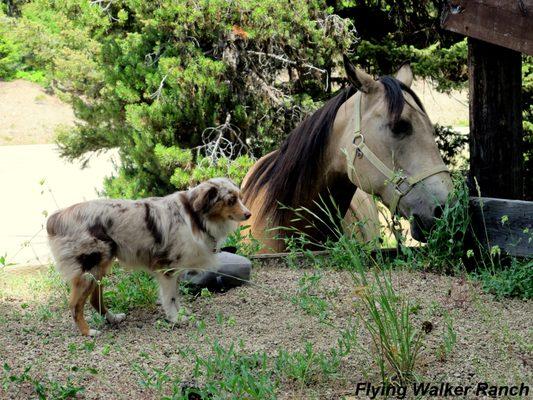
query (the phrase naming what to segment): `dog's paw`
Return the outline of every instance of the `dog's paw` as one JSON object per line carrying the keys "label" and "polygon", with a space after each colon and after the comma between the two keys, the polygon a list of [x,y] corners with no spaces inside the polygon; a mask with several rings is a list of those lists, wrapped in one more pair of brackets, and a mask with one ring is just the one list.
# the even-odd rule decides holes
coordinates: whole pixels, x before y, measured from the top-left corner
{"label": "dog's paw", "polygon": [[101,333],[101,331],[94,329],[89,329],[89,331],[87,335],[87,336],[91,337],[95,337],[100,335]]}
{"label": "dog's paw", "polygon": [[182,326],[188,324],[189,320],[190,312],[189,310],[183,307],[181,307],[178,311],[168,314],[167,312],[166,319],[167,321],[175,325]]}
{"label": "dog's paw", "polygon": [[126,314],[122,313],[114,314],[110,312],[109,311],[106,315],[106,319],[108,323],[115,324],[117,324],[121,322],[126,318]]}

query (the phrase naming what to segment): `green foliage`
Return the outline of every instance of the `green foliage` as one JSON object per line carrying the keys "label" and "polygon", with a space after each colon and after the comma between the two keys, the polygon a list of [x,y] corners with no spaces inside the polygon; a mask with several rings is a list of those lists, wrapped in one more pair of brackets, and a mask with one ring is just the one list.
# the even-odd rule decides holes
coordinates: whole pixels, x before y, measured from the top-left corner
{"label": "green foliage", "polygon": [[[157,284],[146,272],[127,272],[120,268],[114,268],[114,272],[112,276],[104,278],[103,286],[104,288],[104,299],[109,308],[117,312],[126,312],[134,308],[143,307],[149,307],[155,304],[157,297]],[[116,284],[109,285],[111,279]]]}
{"label": "green foliage", "polygon": [[31,366],[27,366],[20,374],[15,373],[7,363],[3,363],[1,378],[2,388],[5,392],[12,386],[20,387],[25,386],[30,386],[39,400],[54,399],[60,400],[67,399],[73,399],[78,398],[78,394],[84,391],[84,387],[75,386],[72,382],[69,376],[64,384],[58,381],[39,378],[35,377],[30,374]]}
{"label": "green foliage", "polygon": [[523,118],[524,140],[523,148],[525,185],[524,190],[527,200],[533,201],[533,57],[524,55],[522,61],[522,100]]}
{"label": "green foliage", "polygon": [[437,349],[437,358],[441,361],[446,361],[452,352],[455,346],[457,339],[457,334],[454,329],[453,325],[453,321],[449,313],[446,313],[444,317],[443,336],[443,341]]}
{"label": "green foliage", "polygon": [[361,64],[369,64],[377,74],[389,74],[396,71],[390,70],[382,70],[378,67],[383,60],[389,60],[388,65],[396,67],[406,60],[410,60],[415,76],[430,78],[436,85],[437,90],[444,91],[463,87],[468,78],[466,66],[467,50],[466,39],[454,44],[449,47],[445,47],[439,42],[434,43],[427,47],[420,49],[412,45],[402,44],[390,38],[386,38],[378,43],[363,40],[358,44],[354,59]]}
{"label": "green foliage", "polygon": [[[117,173],[106,180],[105,190],[108,195],[134,197],[166,194],[212,176],[225,174],[240,182],[252,160],[239,154],[260,154],[268,150],[328,94],[324,91],[325,77],[319,70],[329,71],[353,39],[349,22],[330,15],[323,0],[305,2],[242,0],[229,3],[224,0],[185,1],[181,3],[165,0],[156,4],[131,1],[97,2],[86,0],[32,0],[21,7],[20,19],[4,18],[13,32],[0,42],[0,74],[11,79],[20,68],[23,76],[53,87],[71,99],[80,122],[76,128],[61,131],[57,138],[64,157],[71,159],[88,157],[90,152],[116,147],[120,150],[121,164]],[[279,75],[289,71],[289,81],[280,81]],[[282,55],[280,60],[269,55]]]}
{"label": "green foliage", "polygon": [[308,314],[316,316],[321,322],[325,322],[328,320],[330,312],[330,303],[324,298],[325,293],[321,293],[322,291],[319,284],[322,277],[318,271],[311,274],[306,273],[299,279],[298,286],[299,286],[298,291],[291,299],[292,303],[297,305]]}
{"label": "green foliage", "polygon": [[212,346],[214,354],[205,358],[197,357],[194,373],[195,378],[202,377],[206,382],[205,388],[198,391],[206,397],[224,398],[230,395],[236,398],[261,399],[275,399],[275,383],[271,379],[271,374],[267,363],[268,359],[265,353],[246,354],[236,349],[234,345],[225,348],[216,343]]}
{"label": "green foliage", "polygon": [[250,233],[249,231],[247,235],[243,235],[243,231],[251,227],[248,225],[240,225],[237,230],[230,234],[226,240],[224,247],[236,247],[236,253],[247,257],[257,254],[263,247],[263,244]]}
{"label": "green foliage", "polygon": [[455,189],[448,198],[442,210],[442,214],[441,218],[437,219],[434,227],[428,235],[427,242],[427,246],[420,251],[427,256],[427,260],[430,264],[432,269],[439,271],[456,272],[461,265],[461,259],[465,253],[464,244],[464,240],[467,233],[470,222],[469,209],[469,191],[465,182],[460,178],[455,180]]}
{"label": "green foliage", "polygon": [[511,259],[511,265],[503,268],[491,269],[479,269],[474,276],[481,282],[483,289],[489,293],[493,294],[496,298],[500,299],[508,297],[513,297],[528,300],[533,298],[533,260],[529,259],[522,260],[516,259]]}
{"label": "green foliage", "polygon": [[[450,166],[458,164],[457,156],[465,149],[468,143],[468,136],[453,130],[452,126],[443,126],[436,124],[435,127],[435,133],[437,144],[444,162],[446,165]],[[461,165],[456,165],[460,168],[461,168]]]}

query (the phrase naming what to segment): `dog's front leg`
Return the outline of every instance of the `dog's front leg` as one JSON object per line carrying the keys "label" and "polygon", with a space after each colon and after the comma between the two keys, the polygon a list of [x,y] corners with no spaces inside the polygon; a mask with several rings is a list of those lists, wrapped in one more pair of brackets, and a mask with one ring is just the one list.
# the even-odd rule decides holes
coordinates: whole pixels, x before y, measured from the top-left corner
{"label": "dog's front leg", "polygon": [[167,320],[173,323],[177,323],[179,318],[180,303],[177,294],[177,274],[166,274],[158,272],[156,275],[159,285],[160,294],[162,307],[165,312]]}

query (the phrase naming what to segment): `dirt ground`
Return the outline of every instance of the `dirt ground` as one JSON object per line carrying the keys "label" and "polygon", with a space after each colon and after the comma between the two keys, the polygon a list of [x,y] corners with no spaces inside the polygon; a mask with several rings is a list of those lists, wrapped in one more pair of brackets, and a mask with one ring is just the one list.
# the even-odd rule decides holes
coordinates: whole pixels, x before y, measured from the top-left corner
{"label": "dirt ground", "polygon": [[[354,320],[359,301],[352,280],[347,272],[321,271],[319,296],[326,296],[329,303],[327,324],[307,313],[294,300],[299,294],[298,280],[313,270],[255,266],[252,283],[232,290],[227,293],[192,299],[187,302],[197,321],[186,327],[171,328],[162,323],[162,312],[156,305],[132,310],[121,325],[103,327],[103,334],[94,340],[80,337],[74,329],[67,311],[65,294],[47,290],[45,286],[25,275],[0,280],[0,359],[18,373],[31,364],[31,374],[39,379],[65,382],[67,378],[86,389],[78,398],[89,399],[156,399],[169,390],[163,385],[158,389],[142,387],[138,368],[154,371],[158,368],[168,368],[174,381],[191,381],[195,357],[212,356],[212,344],[216,341],[225,347],[242,343],[242,353],[266,352],[268,356],[275,356],[281,348],[289,352],[302,351],[306,342],[311,343],[315,351],[327,352],[336,345],[340,330]],[[496,301],[465,280],[428,273],[399,271],[393,273],[393,282],[400,293],[410,299],[417,311],[414,316],[415,325],[421,326],[424,321],[430,321],[433,328],[423,339],[424,344],[417,370],[423,381],[475,384],[482,382],[501,384],[533,383],[533,332],[530,327],[533,316],[533,303],[519,300]],[[369,353],[369,337],[361,325],[355,331],[360,345],[343,358],[338,374],[318,378],[306,387],[290,381],[281,382],[276,394],[281,399],[327,399],[352,398],[356,383],[369,381],[379,383],[380,377]],[[444,339],[446,313],[451,317],[457,340],[450,354],[443,360],[437,355]],[[29,395],[32,386],[11,384],[3,393],[0,379],[0,399],[22,399]]]}
{"label": "dirt ground", "polygon": [[71,106],[61,101],[57,97],[47,94],[43,88],[37,84],[22,80],[7,82],[0,82],[0,145],[40,144],[53,143],[54,131],[57,126],[70,126],[74,124],[75,118]]}

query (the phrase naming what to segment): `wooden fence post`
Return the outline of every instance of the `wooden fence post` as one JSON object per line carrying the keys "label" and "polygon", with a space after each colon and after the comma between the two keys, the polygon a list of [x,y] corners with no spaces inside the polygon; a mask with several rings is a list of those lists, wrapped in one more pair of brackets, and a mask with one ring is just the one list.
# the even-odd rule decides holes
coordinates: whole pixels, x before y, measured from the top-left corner
{"label": "wooden fence post", "polygon": [[523,142],[521,96],[521,56],[519,52],[472,38],[468,38],[468,65],[470,76],[470,170],[469,181],[473,196],[479,196],[475,187],[474,177],[481,188],[481,196],[512,199],[522,199],[524,194],[523,167]]}

